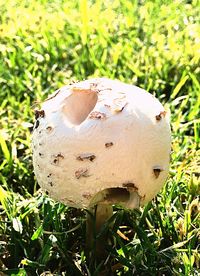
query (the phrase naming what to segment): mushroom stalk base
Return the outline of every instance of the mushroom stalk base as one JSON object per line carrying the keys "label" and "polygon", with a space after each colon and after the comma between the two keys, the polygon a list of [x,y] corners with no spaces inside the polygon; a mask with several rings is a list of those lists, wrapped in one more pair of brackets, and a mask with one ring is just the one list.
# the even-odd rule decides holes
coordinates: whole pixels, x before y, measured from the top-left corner
{"label": "mushroom stalk base", "polygon": [[97,259],[102,259],[107,256],[106,255],[105,244],[107,241],[107,233],[102,233],[101,237],[96,238],[101,231],[102,231],[102,227],[105,223],[113,214],[113,210],[112,205],[103,204],[99,203],[94,207],[90,208],[87,213],[86,224],[86,243],[88,252],[88,256],[90,253],[95,247],[96,245],[96,249]]}

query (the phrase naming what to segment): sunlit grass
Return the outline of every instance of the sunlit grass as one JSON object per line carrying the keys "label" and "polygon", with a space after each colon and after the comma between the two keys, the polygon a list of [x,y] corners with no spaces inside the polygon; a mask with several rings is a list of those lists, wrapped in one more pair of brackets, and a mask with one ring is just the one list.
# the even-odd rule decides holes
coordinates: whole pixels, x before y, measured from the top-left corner
{"label": "sunlit grass", "polygon": [[[41,1],[0,0],[0,33],[0,159],[0,269],[7,275],[39,275],[46,271],[59,275],[64,271],[66,275],[97,275],[102,270],[109,275],[197,275],[200,268],[199,237],[200,214],[199,196],[200,149],[199,113],[200,103],[200,30],[199,1],[149,1],[131,1],[127,0],[99,1]],[[137,85],[156,95],[171,113],[172,141],[172,149],[170,173],[166,184],[161,193],[145,207],[135,211],[123,210],[116,205],[113,219],[114,225],[109,231],[111,243],[106,246],[110,254],[106,263],[98,263],[95,257],[95,247],[89,260],[85,254],[85,212],[64,206],[42,194],[34,178],[30,147],[34,108],[50,93],[73,80],[80,80],[94,76],[106,76]],[[123,235],[119,235],[118,229]]]}

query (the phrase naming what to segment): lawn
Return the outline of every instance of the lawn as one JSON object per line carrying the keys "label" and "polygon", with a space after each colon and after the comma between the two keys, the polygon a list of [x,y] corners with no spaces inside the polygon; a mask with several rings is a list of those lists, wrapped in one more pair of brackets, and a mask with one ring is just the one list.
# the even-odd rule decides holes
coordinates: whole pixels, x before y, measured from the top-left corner
{"label": "lawn", "polygon": [[[142,1],[120,0],[105,1],[33,0],[0,0],[0,143],[0,275],[104,275],[173,275],[200,275],[200,253],[199,249],[200,225],[199,181],[200,177],[200,118],[200,26],[199,1],[169,0]],[[41,191],[35,179],[32,165],[31,136],[34,119],[34,111],[47,96],[58,88],[73,81],[100,76],[116,79],[142,87],[157,97],[171,114],[172,144],[171,162],[169,176],[161,192],[148,204],[138,210],[125,210],[118,206],[114,207],[115,213],[110,222],[114,225],[109,229],[110,242],[107,246],[108,255],[107,259],[99,262],[93,248],[90,258],[86,257],[85,248],[85,211],[69,207],[53,200]]]}

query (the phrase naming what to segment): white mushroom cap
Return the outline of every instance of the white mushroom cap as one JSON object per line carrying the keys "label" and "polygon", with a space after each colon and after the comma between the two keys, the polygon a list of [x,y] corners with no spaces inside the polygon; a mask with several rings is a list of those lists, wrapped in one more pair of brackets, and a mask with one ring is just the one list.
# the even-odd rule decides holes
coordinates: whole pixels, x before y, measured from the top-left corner
{"label": "white mushroom cap", "polygon": [[84,81],[63,87],[57,91],[43,103],[42,110],[36,112],[36,121],[33,133],[33,161],[35,174],[39,184],[44,190],[48,191],[51,197],[70,206],[81,208],[87,208],[99,203],[112,204],[119,204],[128,208],[135,208],[148,202],[155,196],[162,186],[168,175],[171,143],[169,116],[161,104],[154,96],[135,86],[126,84],[116,80],[111,80],[104,78],[97,78]]}

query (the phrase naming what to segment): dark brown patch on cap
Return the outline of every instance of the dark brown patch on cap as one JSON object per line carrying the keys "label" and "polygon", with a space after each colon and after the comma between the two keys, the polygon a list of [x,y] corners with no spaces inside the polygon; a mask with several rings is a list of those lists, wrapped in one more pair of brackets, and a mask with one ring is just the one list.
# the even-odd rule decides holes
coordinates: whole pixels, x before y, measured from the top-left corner
{"label": "dark brown patch on cap", "polygon": [[92,162],[96,157],[94,154],[86,153],[82,153],[84,154],[80,154],[79,157],[78,155],[76,159],[80,161],[88,160]]}
{"label": "dark brown patch on cap", "polygon": [[94,112],[90,113],[89,118],[92,119],[98,119],[99,120],[106,119],[106,114],[98,111],[92,111]]}
{"label": "dark brown patch on cap", "polygon": [[81,168],[76,171],[75,172],[75,177],[78,179],[82,177],[88,177],[89,176],[88,173],[88,169],[84,168]]}
{"label": "dark brown patch on cap", "polygon": [[106,144],[105,142],[105,147],[108,148],[112,146],[113,146],[113,142],[107,142]]}
{"label": "dark brown patch on cap", "polygon": [[166,111],[162,111],[157,115],[155,116],[157,121],[159,121],[163,118],[164,118],[167,112]]}
{"label": "dark brown patch on cap", "polygon": [[126,188],[132,189],[136,191],[138,190],[138,189],[134,183],[130,182],[125,182],[127,183],[123,183],[122,186]]}
{"label": "dark brown patch on cap", "polygon": [[53,182],[51,181],[50,180],[49,185],[52,187],[53,186]]}

